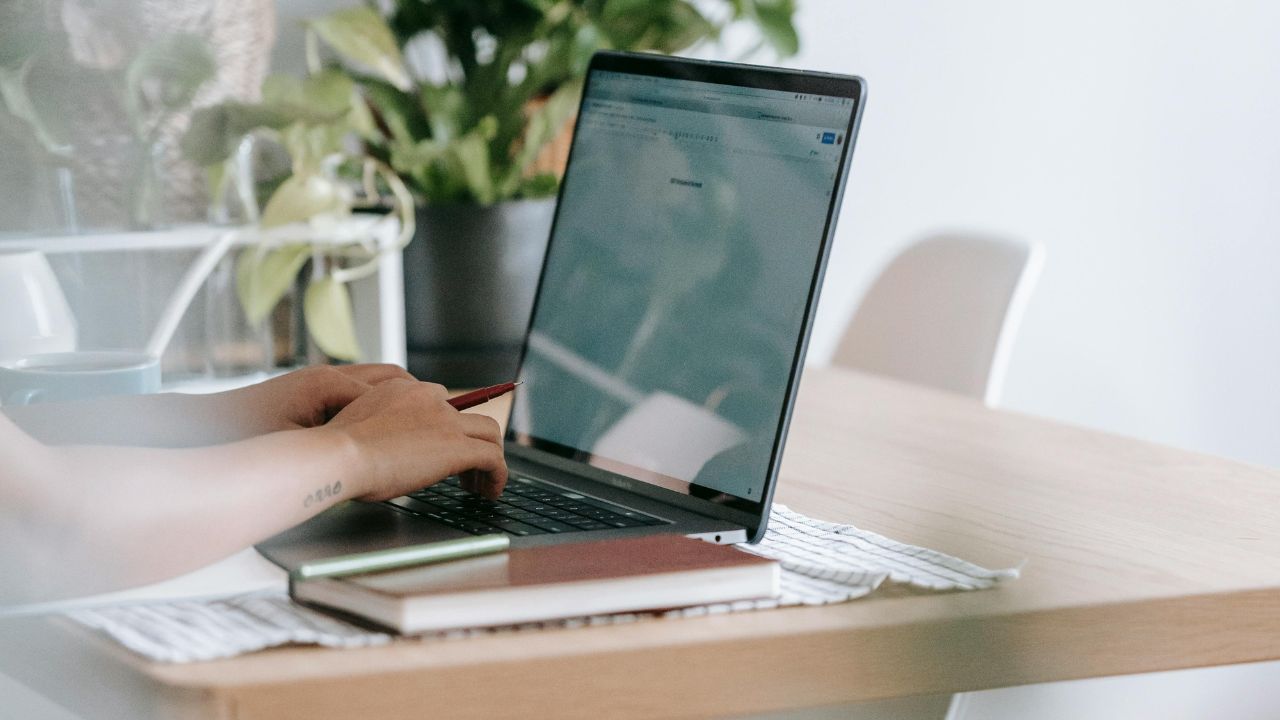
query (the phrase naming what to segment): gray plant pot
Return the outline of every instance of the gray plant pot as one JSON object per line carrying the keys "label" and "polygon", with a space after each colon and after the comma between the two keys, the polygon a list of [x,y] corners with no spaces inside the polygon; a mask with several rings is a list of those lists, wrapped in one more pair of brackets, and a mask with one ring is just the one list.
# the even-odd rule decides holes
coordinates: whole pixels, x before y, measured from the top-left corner
{"label": "gray plant pot", "polygon": [[420,379],[456,387],[479,387],[513,379],[545,253],[555,206],[555,199],[504,202],[490,206],[459,205],[421,206],[417,213],[417,234],[404,253],[408,358],[409,371]]}

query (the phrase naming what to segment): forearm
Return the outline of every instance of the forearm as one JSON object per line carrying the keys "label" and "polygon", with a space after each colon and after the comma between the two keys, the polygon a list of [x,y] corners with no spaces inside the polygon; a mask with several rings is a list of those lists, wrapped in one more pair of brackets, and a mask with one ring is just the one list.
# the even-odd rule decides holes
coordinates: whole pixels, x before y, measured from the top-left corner
{"label": "forearm", "polygon": [[109,397],[70,403],[43,404],[3,408],[2,412],[29,435],[48,445],[100,445],[173,448],[206,446],[252,437],[260,431],[251,418],[228,394],[200,395],[167,393],[154,395]]}
{"label": "forearm", "polygon": [[358,460],[354,446],[339,433],[317,429],[283,432],[223,446],[178,451],[113,447],[70,447],[53,449],[35,500],[26,504],[28,516],[7,518],[6,523],[21,523],[19,543],[9,545],[0,575],[32,579],[26,588],[3,588],[18,595],[0,600],[33,600],[96,592],[155,581],[206,565],[302,521],[340,501],[360,494],[353,479]]}
{"label": "forearm", "polygon": [[[162,403],[165,410],[145,413],[150,428],[170,442],[186,436],[183,427],[158,428],[170,412],[187,428],[192,419],[217,421],[218,430],[257,436],[224,445],[181,449],[41,444],[0,415],[0,604],[51,599],[146,583],[196,569],[282,531],[345,499],[390,499],[453,474],[466,473],[476,492],[496,497],[507,479],[500,430],[494,420],[458,412],[448,402],[446,389],[401,377],[379,378],[404,372],[387,366],[352,366],[352,370],[320,369],[299,371],[235,394],[207,397],[164,396],[96,403],[99,415],[84,432],[97,431],[95,438],[116,440],[144,434],[120,429],[132,403]],[[188,411],[187,402],[198,402],[210,415],[199,418]]]}

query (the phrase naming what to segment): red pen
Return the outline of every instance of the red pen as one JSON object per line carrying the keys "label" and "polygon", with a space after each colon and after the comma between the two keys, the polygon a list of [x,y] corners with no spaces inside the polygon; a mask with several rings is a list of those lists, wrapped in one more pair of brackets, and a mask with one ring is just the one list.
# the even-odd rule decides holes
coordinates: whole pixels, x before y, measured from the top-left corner
{"label": "red pen", "polygon": [[481,404],[511,392],[514,388],[523,382],[509,382],[486,387],[448,399],[450,405],[459,410],[464,410]]}

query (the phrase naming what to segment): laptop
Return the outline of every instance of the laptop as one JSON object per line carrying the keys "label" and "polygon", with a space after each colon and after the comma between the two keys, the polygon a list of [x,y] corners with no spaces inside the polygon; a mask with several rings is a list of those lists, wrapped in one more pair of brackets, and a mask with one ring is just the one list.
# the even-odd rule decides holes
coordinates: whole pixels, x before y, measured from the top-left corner
{"label": "laptop", "polygon": [[454,478],[388,502],[342,504],[258,546],[267,557],[288,568],[316,558],[480,534],[506,532],[516,546],[597,540],[657,533],[679,533],[721,543],[759,542],[765,531],[790,417],[865,96],[865,83],[858,77],[603,51],[591,62],[518,373],[504,444],[510,471],[508,487],[497,501],[468,494]]}

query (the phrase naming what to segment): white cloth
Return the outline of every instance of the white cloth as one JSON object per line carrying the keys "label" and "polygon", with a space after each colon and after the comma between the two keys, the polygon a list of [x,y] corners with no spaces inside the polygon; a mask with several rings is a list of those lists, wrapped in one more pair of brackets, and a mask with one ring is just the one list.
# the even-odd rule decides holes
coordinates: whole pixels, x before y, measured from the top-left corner
{"label": "white cloth", "polygon": [[[988,588],[1000,581],[1018,577],[1018,569],[989,570],[944,553],[901,543],[852,526],[816,520],[775,504],[765,538],[757,546],[741,546],[743,550],[779,561],[781,568],[781,594],[778,598],[689,607],[647,616],[686,617],[789,606],[838,603],[865,596],[887,581],[933,590],[971,590]],[[75,611],[68,616],[107,635],[132,650],[154,661],[185,662],[223,658],[285,644],[312,644],[333,647],[360,647],[390,643],[396,636],[368,630],[291,602],[281,591],[267,591],[211,600],[190,600],[135,604]],[[481,628],[432,633],[405,642],[557,627],[574,627],[632,622],[642,615],[627,613],[560,620],[500,628]]]}

